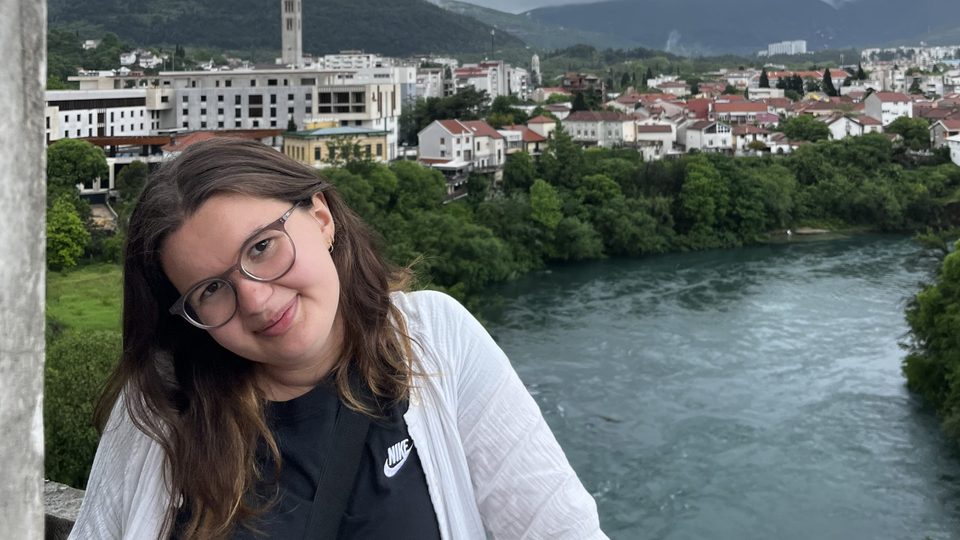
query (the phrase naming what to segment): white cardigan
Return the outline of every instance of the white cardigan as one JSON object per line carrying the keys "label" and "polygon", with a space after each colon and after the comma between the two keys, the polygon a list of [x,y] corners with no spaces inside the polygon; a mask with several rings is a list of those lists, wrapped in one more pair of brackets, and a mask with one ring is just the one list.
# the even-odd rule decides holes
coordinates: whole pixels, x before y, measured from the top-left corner
{"label": "white cardigan", "polygon": [[[424,377],[417,377],[405,419],[423,468],[443,540],[496,538],[603,539],[595,503],[579,481],[534,402],[502,351],[474,317],[454,299],[435,291],[394,294],[393,301],[405,317]],[[157,539],[170,499],[169,490],[163,478],[164,454],[158,444],[134,427],[122,405],[116,406],[99,445],[80,512],[70,539]]]}

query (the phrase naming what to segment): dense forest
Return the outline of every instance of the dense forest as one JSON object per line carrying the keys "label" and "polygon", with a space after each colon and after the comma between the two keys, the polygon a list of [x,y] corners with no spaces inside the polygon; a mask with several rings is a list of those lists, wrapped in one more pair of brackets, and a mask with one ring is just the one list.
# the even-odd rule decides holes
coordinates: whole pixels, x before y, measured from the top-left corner
{"label": "dense forest", "polygon": [[[67,26],[84,34],[100,35],[104,32],[113,32],[123,39],[142,46],[172,46],[176,44],[210,47],[233,51],[267,48],[279,51],[281,29],[280,2],[265,2],[261,0],[211,0],[206,2],[183,0],[91,0],[77,3],[64,0],[50,0],[48,21],[51,28]],[[488,51],[491,45],[490,27],[473,19],[444,10],[424,0],[393,0],[389,3],[370,0],[335,0],[324,2],[303,2],[303,47],[305,53],[320,54],[334,53],[346,49],[359,49],[386,55],[397,55]],[[505,32],[497,31],[496,47],[522,47],[525,43]]]}

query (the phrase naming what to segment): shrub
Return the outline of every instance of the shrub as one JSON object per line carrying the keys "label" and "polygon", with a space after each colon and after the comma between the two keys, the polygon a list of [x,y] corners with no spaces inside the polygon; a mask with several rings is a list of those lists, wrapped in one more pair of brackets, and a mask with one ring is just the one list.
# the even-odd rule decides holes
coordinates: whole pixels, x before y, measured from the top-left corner
{"label": "shrub", "polygon": [[107,376],[118,360],[121,350],[121,336],[119,332],[106,331],[88,332],[67,331],[50,345],[47,352],[45,371],[44,428],[46,452],[45,459],[46,478],[78,488],[85,487],[99,438],[92,421],[93,409]]}

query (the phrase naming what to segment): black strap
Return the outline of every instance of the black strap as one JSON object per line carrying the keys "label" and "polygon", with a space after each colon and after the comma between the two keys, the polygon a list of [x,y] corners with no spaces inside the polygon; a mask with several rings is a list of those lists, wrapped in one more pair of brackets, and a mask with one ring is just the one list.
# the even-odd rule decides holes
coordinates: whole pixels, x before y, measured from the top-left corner
{"label": "black strap", "polygon": [[331,438],[330,450],[323,463],[304,538],[311,540],[335,540],[352,491],[370,422],[370,417],[353,410],[341,403],[337,413]]}

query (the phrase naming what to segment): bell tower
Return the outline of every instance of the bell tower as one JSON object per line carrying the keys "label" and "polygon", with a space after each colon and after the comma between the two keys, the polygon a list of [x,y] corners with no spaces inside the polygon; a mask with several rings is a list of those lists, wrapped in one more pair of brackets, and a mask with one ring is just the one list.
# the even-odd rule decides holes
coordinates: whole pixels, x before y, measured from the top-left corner
{"label": "bell tower", "polygon": [[281,56],[283,65],[291,65],[295,67],[301,67],[303,61],[302,46],[302,19],[301,0],[281,0],[282,7],[281,18],[282,54]]}

